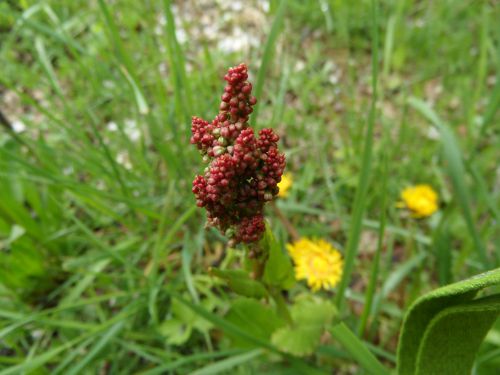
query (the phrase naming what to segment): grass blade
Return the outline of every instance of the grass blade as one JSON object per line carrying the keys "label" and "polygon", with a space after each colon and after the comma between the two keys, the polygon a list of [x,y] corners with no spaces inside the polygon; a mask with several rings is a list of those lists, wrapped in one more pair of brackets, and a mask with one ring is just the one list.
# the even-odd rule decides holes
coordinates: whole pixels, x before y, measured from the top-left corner
{"label": "grass blade", "polygon": [[354,205],[352,219],[350,224],[345,257],[345,266],[342,279],[337,292],[335,301],[340,311],[345,297],[345,292],[350,281],[359,244],[364,213],[366,208],[366,198],[367,194],[373,148],[373,131],[376,115],[377,91],[378,69],[378,9],[376,0],[372,0],[372,91],[373,93],[369,117],[365,135],[365,140],[362,159],[361,171],[354,201]]}
{"label": "grass blade", "polygon": [[211,322],[218,327],[234,336],[239,337],[244,340],[255,345],[268,349],[279,354],[279,350],[267,342],[253,336],[244,331],[237,326],[204,309],[203,307],[194,304],[186,300],[180,296],[174,295],[180,302],[188,307],[196,313]]}
{"label": "grass blade", "polygon": [[[285,11],[286,0],[281,0],[270,31],[269,36],[266,42],[262,59],[258,73],[254,92],[254,96],[261,100],[262,100],[261,96],[268,66],[271,62],[275,47],[275,44],[281,30]],[[254,111],[251,117],[253,124],[256,124],[258,115],[259,106],[255,106]]]}
{"label": "grass blade", "polygon": [[449,127],[443,122],[428,104],[417,98],[410,98],[408,103],[434,124],[439,129],[444,150],[444,154],[447,164],[448,172],[452,181],[453,186],[458,198],[458,202],[461,207],[468,230],[474,242],[479,258],[483,265],[484,269],[488,269],[490,266],[486,250],[474,223],[470,203],[469,192],[466,185],[464,177],[466,173],[464,166],[460,149],[453,133]]}
{"label": "grass blade", "polygon": [[395,270],[388,276],[379,293],[375,297],[372,310],[372,315],[373,319],[376,319],[378,313],[383,299],[387,297],[391,291],[392,291],[400,284],[402,280],[406,277],[422,262],[426,259],[427,255],[426,253],[421,253],[403,263]]}
{"label": "grass blade", "polygon": [[149,110],[147,103],[140,87],[137,83],[138,81],[133,62],[127,53],[122,41],[117,27],[107,5],[104,0],[99,0],[99,5],[105,20],[106,25],[108,29],[110,38],[116,49],[116,53],[117,57],[121,63],[121,71],[130,85],[135,97],[139,112],[142,114],[147,114]]}
{"label": "grass blade", "polygon": [[362,341],[361,341],[343,322],[332,327],[330,331],[335,339],[340,342],[356,361],[360,365],[371,374],[382,375],[386,375],[390,373],[376,358],[366,347]]}
{"label": "grass blade", "polygon": [[381,211],[380,224],[378,234],[378,238],[377,247],[373,261],[372,266],[369,283],[365,295],[365,303],[358,328],[358,335],[361,336],[364,331],[370,315],[371,309],[379,274],[379,266],[381,254],[383,246],[386,222],[387,190],[387,184],[388,180],[387,175],[387,169],[388,161],[386,152],[383,156],[381,178],[382,184],[381,189],[382,193],[381,202]]}
{"label": "grass blade", "polygon": [[256,349],[249,352],[237,355],[206,366],[202,368],[191,373],[191,375],[215,375],[230,370],[236,366],[246,363],[263,354],[263,349]]}
{"label": "grass blade", "polygon": [[175,19],[171,7],[171,0],[164,0],[164,8],[166,19],[166,27],[167,49],[169,64],[172,70],[174,77],[174,89],[176,108],[183,108],[182,115],[185,120],[189,120],[191,113],[193,100],[191,94],[190,83],[187,79],[185,67],[185,60],[183,52],[178,42],[175,27]]}
{"label": "grass blade", "polygon": [[165,364],[144,372],[139,373],[139,375],[161,375],[166,373],[166,371],[174,370],[178,370],[180,367],[191,364],[191,363],[204,360],[208,360],[235,354],[240,354],[242,351],[239,349],[231,349],[210,353],[198,353],[191,355],[183,357],[170,363]]}
{"label": "grass blade", "polygon": [[6,369],[0,372],[0,375],[12,375],[28,372],[37,368],[41,366],[57,356],[59,354],[75,345],[79,342],[86,338],[84,335],[73,340],[69,341],[64,344],[47,351],[40,355],[20,364]]}
{"label": "grass blade", "polygon": [[92,348],[83,359],[74,366],[67,374],[70,375],[76,375],[88,365],[106,346],[122,329],[124,325],[124,321],[120,321],[114,325],[110,327],[110,328]]}

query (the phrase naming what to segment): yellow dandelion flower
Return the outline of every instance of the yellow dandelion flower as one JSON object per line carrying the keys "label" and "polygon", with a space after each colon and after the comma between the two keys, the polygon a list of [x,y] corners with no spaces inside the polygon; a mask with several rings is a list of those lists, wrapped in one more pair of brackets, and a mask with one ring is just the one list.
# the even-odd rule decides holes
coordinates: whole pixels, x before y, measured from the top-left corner
{"label": "yellow dandelion flower", "polygon": [[329,243],[323,240],[310,240],[305,237],[291,244],[287,244],[287,249],[293,260],[295,265],[295,278],[298,280],[307,280],[307,284],[313,291],[317,291],[322,288],[327,289],[333,288],[341,279],[343,268],[343,261],[340,252]]}
{"label": "yellow dandelion flower", "polygon": [[282,177],[280,182],[278,184],[279,191],[278,196],[279,197],[283,198],[287,196],[290,189],[293,183],[293,177],[291,173],[285,173]]}
{"label": "yellow dandelion flower", "polygon": [[397,206],[401,207],[405,207],[411,211],[413,217],[420,218],[426,217],[431,215],[438,210],[438,196],[431,186],[423,184],[422,184],[406,188],[402,191],[401,196],[402,202]]}

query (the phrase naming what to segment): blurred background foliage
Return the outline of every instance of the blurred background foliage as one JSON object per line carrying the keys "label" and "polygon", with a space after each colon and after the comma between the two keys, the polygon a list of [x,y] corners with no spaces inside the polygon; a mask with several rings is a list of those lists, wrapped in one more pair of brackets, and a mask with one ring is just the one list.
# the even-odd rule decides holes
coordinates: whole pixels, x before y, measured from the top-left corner
{"label": "blurred background foliage", "polygon": [[[249,348],[224,322],[237,322],[229,311],[233,294],[207,273],[208,266],[222,261],[227,266],[241,262],[241,250],[225,250],[225,240],[216,231],[204,228],[204,213],[197,209],[190,189],[193,176],[203,170],[196,149],[189,145],[191,115],[213,118],[217,111],[226,68],[247,62],[259,101],[251,120],[256,128],[274,127],[280,135],[294,183],[287,198],[276,202],[302,236],[325,238],[343,250],[361,163],[361,156],[371,99],[371,2],[334,0],[296,1],[225,1],[79,0],[65,1],[3,0],[0,9],[0,373],[185,373],[201,368],[207,373],[301,372],[310,365],[335,374],[361,372],[330,336],[314,355],[301,360]],[[379,95],[370,181],[356,267],[347,294],[348,310],[342,318],[355,323],[361,314],[383,211],[387,214],[373,310],[363,337],[388,366],[394,366],[394,353],[403,312],[414,299],[425,291],[499,265],[500,249],[500,138],[499,117],[500,13],[497,1],[448,0],[438,1],[397,0],[379,2]],[[401,189],[419,183],[430,184],[439,194],[440,210],[428,219],[416,220],[396,206]],[[477,361],[477,373],[493,373],[499,365],[500,326],[487,336]],[[271,227],[283,245],[289,240],[285,229],[270,210]],[[454,137],[445,140],[431,113],[436,113]],[[191,301],[213,320],[179,302],[178,296]],[[464,166],[464,173],[449,171],[458,159]],[[294,294],[306,293],[305,285],[297,284]],[[332,299],[335,292],[323,292],[322,298]],[[450,160],[446,150],[458,150]],[[483,248],[489,263],[480,256]]]}

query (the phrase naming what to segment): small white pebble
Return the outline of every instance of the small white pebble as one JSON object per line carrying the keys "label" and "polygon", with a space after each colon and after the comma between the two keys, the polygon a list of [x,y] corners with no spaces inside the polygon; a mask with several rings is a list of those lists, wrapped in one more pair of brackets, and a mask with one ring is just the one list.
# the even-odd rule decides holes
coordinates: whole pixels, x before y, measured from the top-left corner
{"label": "small white pebble", "polygon": [[74,170],[73,166],[69,166],[63,169],[63,174],[67,176],[68,175],[69,175],[73,174]]}
{"label": "small white pebble", "polygon": [[261,5],[264,12],[268,13],[270,9],[270,4],[269,0],[264,0],[260,2]]}
{"label": "small white pebble", "polygon": [[105,80],[104,82],[103,80],[103,86],[106,88],[110,89],[115,87],[115,83],[113,81],[109,80]]}
{"label": "small white pebble", "polygon": [[23,121],[17,120],[13,122],[12,123],[12,127],[14,132],[16,133],[20,133],[26,130],[26,125],[22,122]]}
{"label": "small white pebble", "polygon": [[440,138],[440,134],[438,130],[434,126],[430,126],[428,129],[427,133],[427,137],[430,139],[434,140],[438,140]]}
{"label": "small white pebble", "polygon": [[35,339],[39,339],[40,338],[44,335],[45,331],[40,329],[36,329],[31,332],[31,336]]}
{"label": "small white pebble", "polygon": [[114,122],[109,122],[107,125],[107,130],[112,131],[110,132],[114,132],[118,130],[118,127],[116,123]]}
{"label": "small white pebble", "polygon": [[127,151],[122,151],[120,152],[119,152],[116,158],[117,163],[121,164],[122,165],[127,169],[131,169],[132,167],[129,156]]}

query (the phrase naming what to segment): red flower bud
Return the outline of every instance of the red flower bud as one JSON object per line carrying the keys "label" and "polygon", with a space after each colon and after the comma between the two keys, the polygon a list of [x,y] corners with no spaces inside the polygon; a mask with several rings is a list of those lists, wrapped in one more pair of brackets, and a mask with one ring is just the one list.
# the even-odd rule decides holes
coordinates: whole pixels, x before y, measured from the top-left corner
{"label": "red flower bud", "polygon": [[230,236],[232,243],[259,241],[264,231],[263,207],[266,201],[272,200],[278,193],[277,183],[281,178],[285,165],[285,156],[278,151],[277,143],[280,138],[270,129],[264,129],[259,132],[259,139],[255,137],[253,129],[249,127],[247,121],[257,101],[255,97],[251,96],[252,86],[247,80],[248,76],[246,64],[241,64],[235,67],[230,68],[224,78],[227,82],[219,108],[219,113],[211,123],[196,117],[192,119],[192,132],[191,143],[195,144],[209,162],[204,176],[196,176],[192,190],[196,198],[197,205],[207,210],[207,224],[217,227],[222,233]]}

